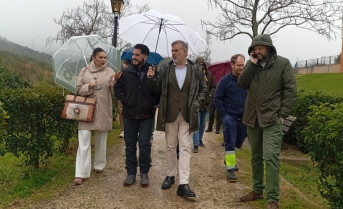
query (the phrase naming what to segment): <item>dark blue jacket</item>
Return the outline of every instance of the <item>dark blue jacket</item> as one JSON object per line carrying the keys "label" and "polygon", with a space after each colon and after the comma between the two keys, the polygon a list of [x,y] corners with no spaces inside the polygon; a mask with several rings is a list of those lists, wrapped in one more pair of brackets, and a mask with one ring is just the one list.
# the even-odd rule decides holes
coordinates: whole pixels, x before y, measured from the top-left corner
{"label": "dark blue jacket", "polygon": [[232,73],[230,73],[223,78],[221,79],[216,88],[214,99],[214,103],[217,109],[221,115],[226,116],[224,115],[229,115],[234,118],[241,120],[243,116],[244,112],[244,107],[247,94],[246,90],[239,87],[237,83],[237,76],[232,75]]}

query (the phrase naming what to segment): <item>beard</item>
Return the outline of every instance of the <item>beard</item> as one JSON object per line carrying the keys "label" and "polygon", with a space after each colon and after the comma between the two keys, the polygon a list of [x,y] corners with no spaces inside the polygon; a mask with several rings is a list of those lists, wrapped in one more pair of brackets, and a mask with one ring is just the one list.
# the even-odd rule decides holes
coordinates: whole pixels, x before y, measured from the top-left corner
{"label": "beard", "polygon": [[141,60],[137,59],[133,59],[133,65],[136,66],[141,66],[145,63],[144,59],[139,59]]}
{"label": "beard", "polygon": [[259,54],[258,59],[261,63],[262,62],[266,61],[268,56],[266,55]]}

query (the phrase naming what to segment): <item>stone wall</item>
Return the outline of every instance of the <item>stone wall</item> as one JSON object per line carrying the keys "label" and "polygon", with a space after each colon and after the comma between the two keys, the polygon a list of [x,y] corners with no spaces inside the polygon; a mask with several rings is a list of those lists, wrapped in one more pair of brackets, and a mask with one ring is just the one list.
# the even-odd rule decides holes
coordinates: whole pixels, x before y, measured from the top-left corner
{"label": "stone wall", "polygon": [[340,64],[333,64],[329,65],[322,65],[310,67],[298,68],[296,73],[298,74],[302,74],[319,73],[340,73]]}

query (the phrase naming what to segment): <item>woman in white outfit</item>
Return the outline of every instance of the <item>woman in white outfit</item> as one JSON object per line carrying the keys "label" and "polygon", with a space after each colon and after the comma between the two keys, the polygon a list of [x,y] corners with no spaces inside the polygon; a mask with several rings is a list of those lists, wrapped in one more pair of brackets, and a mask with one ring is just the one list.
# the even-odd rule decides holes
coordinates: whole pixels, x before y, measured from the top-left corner
{"label": "woman in white outfit", "polygon": [[107,135],[108,131],[112,129],[112,97],[114,93],[114,84],[117,79],[116,77],[120,77],[120,73],[116,73],[110,68],[106,67],[106,52],[100,48],[96,48],[93,52],[89,65],[81,70],[78,79],[76,88],[78,95],[94,97],[96,98],[96,105],[93,120],[93,122],[85,122],[79,121],[78,128],[78,138],[79,144],[76,159],[75,176],[74,185],[81,185],[86,178],[90,177],[91,171],[91,137],[92,131],[94,132],[95,144],[95,148],[94,169],[96,173],[100,173],[105,169],[106,163],[106,151]]}

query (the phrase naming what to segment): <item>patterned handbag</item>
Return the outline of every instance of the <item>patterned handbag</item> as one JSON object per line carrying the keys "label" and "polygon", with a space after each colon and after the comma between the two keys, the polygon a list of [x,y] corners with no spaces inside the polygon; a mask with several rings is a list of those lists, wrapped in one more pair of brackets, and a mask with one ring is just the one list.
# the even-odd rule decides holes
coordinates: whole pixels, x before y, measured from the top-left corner
{"label": "patterned handbag", "polygon": [[74,95],[66,95],[65,103],[63,111],[61,117],[66,119],[82,121],[88,122],[92,122],[93,120],[94,111],[96,102],[96,99],[91,97],[78,96]]}

